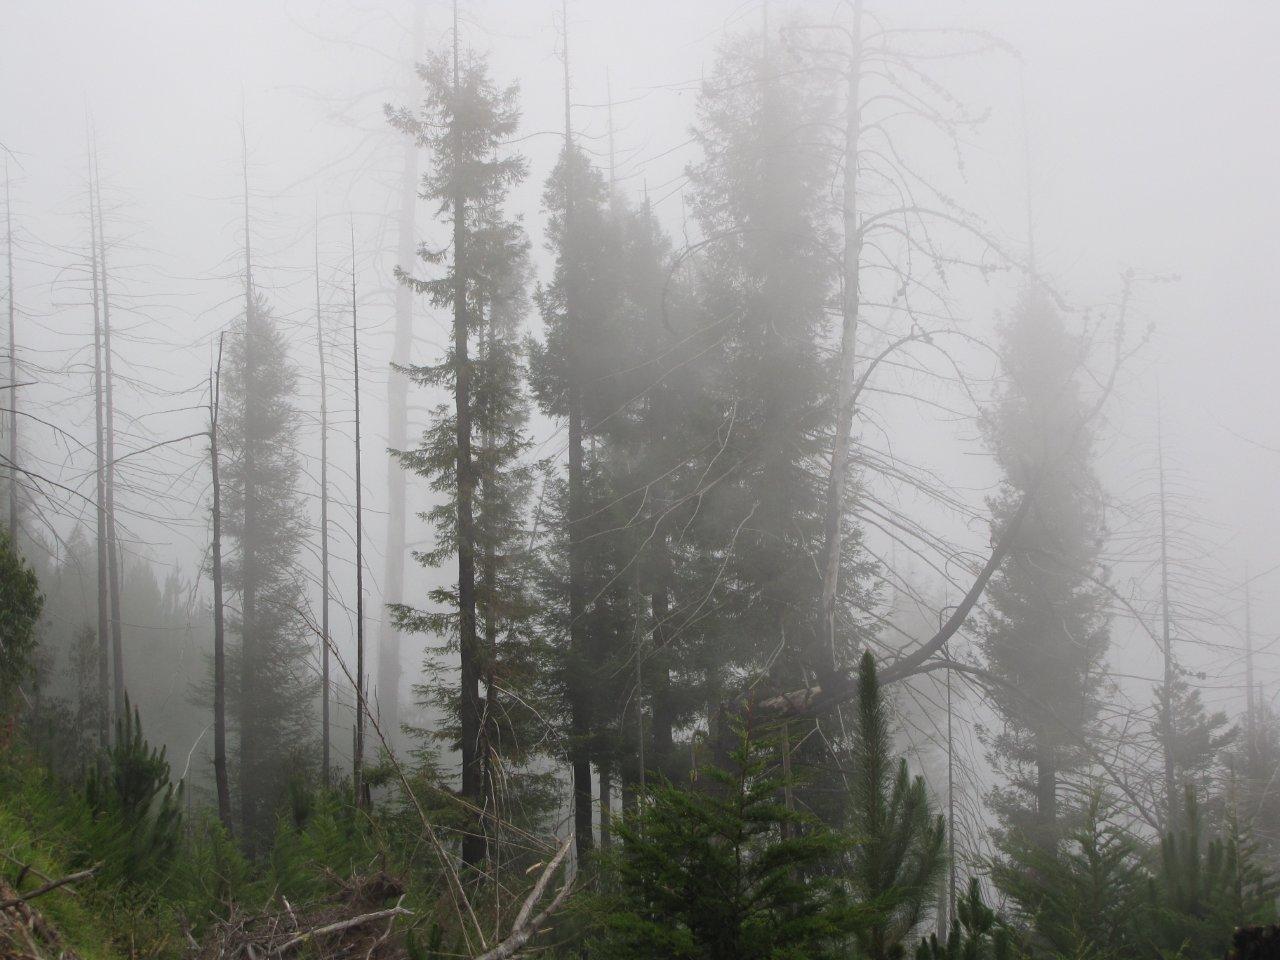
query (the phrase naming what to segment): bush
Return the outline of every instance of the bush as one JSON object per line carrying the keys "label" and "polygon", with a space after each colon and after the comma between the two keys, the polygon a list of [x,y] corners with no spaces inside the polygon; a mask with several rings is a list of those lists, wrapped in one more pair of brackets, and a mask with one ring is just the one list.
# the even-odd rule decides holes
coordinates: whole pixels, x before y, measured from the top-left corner
{"label": "bush", "polygon": [[162,748],[155,750],[143,737],[140,716],[126,698],[125,709],[116,722],[116,736],[101,767],[90,770],[84,793],[93,819],[88,841],[94,858],[103,862],[102,873],[104,879],[136,884],[158,883],[172,863],[181,838],[181,783],[176,789],[170,780],[170,769]]}

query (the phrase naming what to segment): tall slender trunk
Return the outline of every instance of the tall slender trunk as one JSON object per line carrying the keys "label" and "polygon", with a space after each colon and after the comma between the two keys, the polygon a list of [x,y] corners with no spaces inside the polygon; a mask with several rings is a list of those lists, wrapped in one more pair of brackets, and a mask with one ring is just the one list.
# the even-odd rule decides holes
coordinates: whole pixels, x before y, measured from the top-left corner
{"label": "tall slender trunk", "polygon": [[219,336],[217,368],[211,378],[210,413],[210,463],[212,494],[212,562],[214,641],[214,685],[213,698],[214,720],[214,768],[219,820],[225,829],[232,830],[232,818],[226,756],[225,624],[221,532],[221,495],[218,438],[220,403],[220,384],[223,338]]}
{"label": "tall slender trunk", "polygon": [[16,316],[11,191],[7,159],[6,158],[5,178],[7,276],[9,415],[8,448],[9,471],[8,522],[10,538],[16,550],[18,533],[18,408],[19,404],[16,351]]}
{"label": "tall slender trunk", "polygon": [[1246,571],[1246,578],[1244,584],[1244,612],[1245,616],[1244,639],[1246,702],[1245,730],[1246,734],[1246,758],[1252,775],[1257,743],[1257,727],[1254,682],[1254,661],[1250,579]]}
{"label": "tall slender trunk", "polygon": [[612,839],[612,792],[613,768],[610,759],[601,757],[598,761],[599,792],[600,846],[602,850],[607,850],[611,847]]}
{"label": "tall slender trunk", "polygon": [[1176,740],[1173,697],[1174,691],[1174,663],[1173,659],[1169,586],[1168,541],[1166,493],[1162,424],[1158,410],[1157,436],[1160,530],[1160,555],[1163,667],[1163,707],[1160,719],[1164,774],[1165,806],[1166,814],[1165,829],[1170,832],[1175,829],[1178,816],[1177,790],[1174,751]]}
{"label": "tall slender trunk", "polygon": [[[475,589],[474,480],[471,444],[471,398],[467,290],[468,270],[467,199],[459,183],[452,198],[453,240],[453,337],[455,369],[457,528],[460,682],[460,714],[463,800],[477,810],[483,803],[483,779],[480,687]],[[471,866],[480,863],[486,854],[482,826],[472,818],[462,841],[463,862]],[[453,83],[455,95],[460,86],[457,9],[455,2],[453,42]],[[456,125],[461,122],[455,113],[452,122]]]}
{"label": "tall slender trunk", "polygon": [[125,682],[121,608],[121,571],[115,510],[114,385],[106,246],[98,164],[95,143],[94,150],[94,168],[95,190],[98,199],[97,212],[100,275],[102,306],[104,440],[105,472],[104,480],[109,589],[111,612],[110,623],[115,713],[118,717],[124,709],[126,686]]}
{"label": "tall slender trunk", "polygon": [[[585,571],[582,542],[584,464],[581,356],[577,347],[578,337],[571,333],[569,347],[568,432],[568,521],[570,648],[570,668],[568,688],[572,742],[570,748],[574,819],[575,849],[580,861],[593,847],[592,818],[592,795],[589,742],[590,728],[590,710],[583,658],[586,648],[585,593],[584,589]],[[579,253],[573,231],[573,138],[571,117],[569,41],[567,17],[567,0],[562,0],[564,101],[565,199],[562,240],[565,251],[565,311],[570,329],[582,319],[575,316],[576,262]]]}
{"label": "tall slender trunk", "polygon": [[860,97],[862,0],[855,0],[851,30],[851,48],[846,80],[845,131],[843,186],[842,326],[837,387],[835,430],[824,520],[824,562],[822,592],[822,632],[814,664],[822,683],[833,677],[836,667],[836,605],[842,549],[842,522],[849,465],[849,451],[854,413],[853,396],[858,322],[860,306],[860,279],[861,237],[858,219],[858,155],[861,124]]}
{"label": "tall slender trunk", "polygon": [[357,610],[356,623],[357,657],[356,690],[356,732],[353,768],[353,782],[356,808],[365,806],[365,790],[363,779],[366,704],[363,567],[363,554],[361,422],[359,359],[359,336],[357,306],[357,291],[354,230],[352,226],[351,242],[352,347],[353,351],[355,476],[355,553]]}
{"label": "tall slender trunk", "polygon": [[[650,522],[650,581],[648,585],[651,620],[651,650],[647,658],[637,654],[637,682],[639,686],[642,665],[648,668],[651,690],[653,762],[658,770],[669,777],[674,777],[673,765],[675,710],[671,687],[671,650],[672,632],[669,625],[674,574],[669,528],[664,515],[671,487],[666,478],[654,482]],[[672,399],[666,379],[661,376],[648,395],[645,428],[645,441],[651,449],[663,449],[673,421]],[[656,358],[662,354],[662,296],[660,292],[646,304],[647,328],[651,331],[648,346],[649,355]],[[646,188],[643,209],[645,246],[641,254],[647,265],[657,268],[653,216]],[[643,706],[639,703],[641,750],[639,774],[642,790],[646,773],[644,759]],[[659,288],[660,280],[646,291],[650,296]]]}
{"label": "tall slender trunk", "polygon": [[315,258],[315,288],[317,345],[319,364],[320,418],[321,441],[320,472],[321,515],[320,528],[321,564],[321,661],[322,701],[321,705],[322,781],[326,788],[331,784],[331,740],[330,717],[331,684],[330,671],[330,591],[328,506],[329,502],[327,444],[328,438],[327,392],[326,364],[320,294],[319,269],[319,226],[317,217],[317,228]]}
{"label": "tall slender trunk", "polygon": [[[481,412],[479,464],[489,463],[488,472],[482,468],[476,470],[480,522],[477,526],[477,536],[480,541],[478,616],[483,628],[484,660],[484,688],[483,709],[480,721],[481,741],[483,833],[488,857],[498,858],[498,833],[502,820],[498,805],[495,772],[497,758],[494,753],[497,740],[494,729],[498,714],[496,678],[497,650],[499,632],[498,609],[498,560],[495,548],[493,520],[489,511],[500,492],[496,487],[497,467],[493,459],[486,459],[498,441],[494,434],[492,417],[486,418]],[[490,369],[495,339],[492,308],[487,319],[481,294],[476,292],[474,310],[479,325],[477,350],[481,370]],[[487,529],[483,524],[487,515],[491,519]]]}
{"label": "tall slender trunk", "polygon": [[1057,766],[1056,749],[1046,732],[1042,729],[1036,733],[1036,805],[1037,825],[1041,832],[1038,839],[1042,843],[1052,842],[1057,819]]}
{"label": "tall slender trunk", "polygon": [[96,189],[91,175],[89,191],[91,239],[91,263],[94,329],[94,389],[95,456],[97,592],[97,623],[99,702],[98,719],[100,744],[105,747],[109,741],[111,692],[110,667],[110,606],[108,574],[105,477],[104,464],[102,392],[103,388],[102,335],[96,205]]}
{"label": "tall slender trunk", "polygon": [[[413,334],[413,292],[407,284],[399,284],[395,294],[395,318],[391,368],[388,383],[388,445],[393,451],[406,449],[408,442],[408,379],[400,369],[410,364]],[[402,603],[404,599],[406,540],[406,471],[393,463],[388,470],[386,554],[382,593],[384,605]],[[401,635],[384,610],[379,631],[378,677],[377,685],[378,709],[389,740],[394,744],[400,729],[399,691],[401,678]],[[398,262],[403,265],[411,264],[416,250],[415,226],[418,185],[418,149],[413,137],[406,134],[403,146],[397,249]],[[423,3],[415,4],[413,52],[415,60],[421,48],[424,31]]]}
{"label": "tall slender trunk", "polygon": [[947,736],[947,802],[948,806],[947,821],[948,862],[946,905],[946,924],[943,931],[948,933],[956,917],[957,867],[956,856],[955,777],[953,726],[953,703],[952,674],[949,669],[946,674]]}
{"label": "tall slender trunk", "polygon": [[257,699],[253,684],[257,657],[256,617],[257,581],[256,548],[256,442],[253,425],[258,406],[254,336],[257,327],[255,295],[252,274],[251,235],[247,162],[247,141],[242,123],[242,164],[244,183],[245,274],[244,409],[245,433],[242,462],[244,515],[241,542],[241,652],[239,668],[239,736],[240,798],[242,835],[247,839],[252,838],[259,800],[256,771],[258,743]]}

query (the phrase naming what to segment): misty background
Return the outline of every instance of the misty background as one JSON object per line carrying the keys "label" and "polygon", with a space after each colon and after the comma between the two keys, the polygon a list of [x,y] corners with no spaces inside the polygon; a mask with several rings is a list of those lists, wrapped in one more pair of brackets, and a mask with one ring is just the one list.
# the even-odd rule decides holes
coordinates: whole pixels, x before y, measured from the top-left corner
{"label": "misty background", "polygon": [[[376,636],[384,535],[386,391],[391,335],[399,145],[382,107],[412,103],[413,9],[409,3],[127,2],[109,5],[49,1],[10,3],[0,41],[1,129],[12,193],[23,408],[47,421],[26,427],[22,446],[51,478],[90,495],[92,454],[73,442],[91,429],[91,314],[85,269],[87,136],[96,135],[114,286],[120,449],[130,453],[117,506],[124,555],[180,574],[193,623],[203,620],[208,518],[204,439],[152,445],[203,430],[208,379],[217,337],[240,312],[242,137],[247,156],[256,279],[283,321],[304,380],[298,403],[310,414],[316,403],[313,263],[318,232],[321,293],[330,329],[335,639],[351,660],[354,604],[349,306],[353,241],[360,314],[368,621]],[[1181,518],[1214,622],[1186,624],[1179,653],[1211,707],[1238,709],[1243,697],[1243,581],[1251,582],[1258,679],[1268,701],[1280,694],[1275,644],[1280,614],[1280,514],[1274,509],[1280,414],[1273,383],[1280,331],[1272,316],[1280,295],[1280,193],[1270,186],[1280,165],[1279,53],[1274,43],[1280,10],[1271,4],[969,2],[892,4],[894,26],[987,30],[1001,41],[983,54],[940,64],[938,75],[981,121],[965,131],[962,174],[951,155],[913,159],[1022,257],[1033,235],[1037,268],[1065,298],[1073,325],[1116,314],[1126,273],[1132,272],[1131,330],[1151,329],[1149,342],[1122,373],[1101,434],[1099,469],[1112,532],[1130,529],[1132,503],[1151,490],[1159,409],[1167,456],[1189,501]],[[636,203],[646,192],[676,245],[698,238],[683,192],[697,90],[722,33],[760,22],[761,3],[577,0],[569,4],[575,122],[601,167],[612,161],[619,190]],[[532,168],[510,203],[530,231],[537,278],[550,273],[538,212],[543,184],[562,145],[558,3],[488,0],[461,4],[464,42],[488,53],[495,79],[520,81],[520,149]],[[999,478],[972,424],[906,397],[875,399],[897,455],[937,474],[981,517]],[[1020,275],[1007,269],[982,278],[956,270],[949,296],[959,325],[981,339],[1012,306]],[[1150,641],[1121,616],[1113,623],[1112,669],[1142,703],[1160,674]],[[991,534],[985,522],[897,493],[909,513],[958,545],[981,555]],[[438,356],[449,337],[450,316],[415,297],[415,363]],[[1119,537],[1108,548],[1117,587],[1146,582],[1150,560]],[[86,501],[52,494],[44,512],[60,538],[93,521]],[[424,49],[441,48],[452,26],[447,3],[424,3]],[[563,455],[563,425],[535,417],[536,455]],[[438,397],[410,388],[410,437],[417,437]],[[896,559],[936,595],[947,597],[947,578],[906,557]],[[450,576],[407,564],[410,601]],[[426,244],[441,246],[448,232],[421,203],[417,231]],[[795,9],[826,18],[836,4],[774,0],[770,17]],[[405,637],[405,695],[420,663],[422,638]],[[173,678],[174,711],[203,664],[193,642],[189,676]],[[409,509],[416,514],[434,502],[425,482],[409,476]],[[981,748],[965,733],[972,782],[985,783]],[[296,442],[310,457],[318,447],[317,426],[309,421]],[[415,549],[430,545],[428,526],[411,519],[408,540]],[[952,597],[966,589],[967,573],[954,569]],[[870,533],[871,544],[886,556],[895,548]],[[319,597],[314,562],[308,596]]]}

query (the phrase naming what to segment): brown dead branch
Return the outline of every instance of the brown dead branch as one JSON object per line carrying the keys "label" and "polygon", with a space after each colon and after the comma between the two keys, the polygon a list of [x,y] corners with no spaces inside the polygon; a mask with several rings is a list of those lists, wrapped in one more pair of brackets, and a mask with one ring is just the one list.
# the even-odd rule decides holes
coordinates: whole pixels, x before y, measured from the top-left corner
{"label": "brown dead branch", "polygon": [[48,882],[32,891],[0,901],[0,909],[8,909],[37,898],[61,887],[92,877],[102,864],[96,864],[94,866]]}
{"label": "brown dead branch", "polygon": [[571,891],[574,877],[569,871],[561,888],[547,906],[531,919],[532,913],[570,849],[572,842],[571,838],[562,844],[554,857],[545,866],[537,882],[525,900],[512,925],[510,933],[503,941],[490,950],[479,956],[475,960],[506,960],[522,949],[560,907]]}

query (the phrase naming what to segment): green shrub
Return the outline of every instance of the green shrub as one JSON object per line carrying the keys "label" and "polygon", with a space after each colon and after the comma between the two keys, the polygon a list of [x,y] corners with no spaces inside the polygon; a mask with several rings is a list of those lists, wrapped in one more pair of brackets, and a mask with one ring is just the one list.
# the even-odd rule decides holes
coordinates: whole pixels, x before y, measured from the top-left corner
{"label": "green shrub", "polygon": [[777,769],[777,739],[743,729],[728,768],[705,770],[709,789],[682,789],[667,783],[658,787],[639,811],[619,825],[620,848],[607,864],[615,888],[600,901],[605,933],[598,946],[601,956],[650,960],[767,960],[836,958],[859,916],[847,901],[839,884],[818,868],[832,861],[843,841],[812,819],[789,809],[778,800],[786,782]]}
{"label": "green shrub", "polygon": [[139,713],[126,698],[125,709],[116,722],[116,735],[101,768],[91,769],[85,785],[85,798],[93,820],[88,839],[91,855],[102,863],[102,878],[134,884],[156,883],[164,877],[179,847],[182,830],[181,806],[182,786],[173,786],[164,749],[151,748],[143,735]]}

